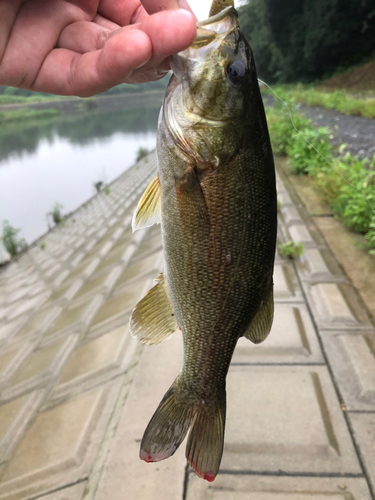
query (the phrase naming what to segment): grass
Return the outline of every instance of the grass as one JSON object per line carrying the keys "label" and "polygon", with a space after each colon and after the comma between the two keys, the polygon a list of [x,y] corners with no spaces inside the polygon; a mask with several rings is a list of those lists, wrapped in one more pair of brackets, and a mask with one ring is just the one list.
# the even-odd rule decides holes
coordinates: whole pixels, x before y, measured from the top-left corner
{"label": "grass", "polygon": [[[372,160],[359,158],[348,153],[344,154],[345,145],[341,146],[338,151],[334,151],[330,141],[330,131],[326,128],[314,128],[312,122],[296,112],[296,108],[290,107],[291,111],[286,111],[284,107],[278,105],[273,108],[266,108],[271,141],[275,151],[288,156],[293,174],[307,174],[323,193],[335,214],[348,229],[365,235],[367,242],[367,248],[371,254],[375,255],[375,155]],[[294,124],[298,125],[298,133],[291,121],[290,112],[292,113]]]}
{"label": "grass", "polygon": [[18,233],[22,230],[19,228],[15,228],[10,225],[9,221],[5,220],[3,222],[2,233],[0,239],[6,251],[13,260],[16,257],[20,251],[27,247],[27,241],[23,238],[19,238]]}
{"label": "grass", "polygon": [[54,117],[60,114],[60,111],[56,109],[45,109],[39,110],[25,107],[20,109],[12,110],[0,111],[0,125],[9,123],[14,122],[18,122],[31,119],[47,118]]}
{"label": "grass", "polygon": [[[293,102],[303,104],[310,106],[319,106],[328,109],[333,109],[347,115],[361,116],[368,118],[375,118],[375,98],[356,98],[346,92],[337,89],[331,92],[322,91],[310,86],[305,86],[301,84],[295,85],[277,85],[273,87],[273,91],[283,100],[289,102]],[[273,97],[275,95],[269,90],[265,88],[264,93]]]}
{"label": "grass", "polygon": [[297,243],[291,240],[287,242],[282,244],[277,245],[278,252],[281,257],[285,257],[290,259],[292,260],[298,258],[302,255],[304,250],[303,248],[303,244],[299,242]]}

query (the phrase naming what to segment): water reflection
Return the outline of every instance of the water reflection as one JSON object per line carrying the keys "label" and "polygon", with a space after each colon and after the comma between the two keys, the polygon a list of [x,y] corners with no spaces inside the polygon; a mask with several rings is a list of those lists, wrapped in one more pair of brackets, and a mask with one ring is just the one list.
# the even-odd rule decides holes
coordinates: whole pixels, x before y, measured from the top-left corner
{"label": "water reflection", "polygon": [[160,105],[150,107],[127,109],[119,111],[85,113],[2,127],[0,131],[0,225],[4,219],[8,219],[13,226],[22,228],[20,235],[26,238],[29,243],[47,230],[46,213],[50,211],[55,201],[63,205],[63,214],[72,211],[95,193],[93,183],[101,179],[109,183],[134,163],[137,150],[141,146],[151,149],[155,147],[157,121]]}
{"label": "water reflection", "polygon": [[58,137],[68,138],[69,142],[83,145],[88,144],[95,139],[109,137],[118,132],[127,133],[138,133],[155,132],[160,106],[143,108],[129,109],[119,111],[103,112],[94,112],[51,119],[41,119],[31,122],[3,125],[0,129],[0,169],[5,159],[10,157],[21,156],[26,153],[34,153],[37,149],[40,141],[45,140],[51,143]]}

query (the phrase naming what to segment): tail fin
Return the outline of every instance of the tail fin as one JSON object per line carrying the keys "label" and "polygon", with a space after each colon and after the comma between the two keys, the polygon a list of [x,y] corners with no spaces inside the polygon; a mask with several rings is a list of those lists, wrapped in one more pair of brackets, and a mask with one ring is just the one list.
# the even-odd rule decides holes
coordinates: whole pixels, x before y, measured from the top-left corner
{"label": "tail fin", "polygon": [[171,456],[178,448],[185,437],[193,419],[194,409],[187,406],[185,401],[179,401],[176,395],[178,392],[178,377],[165,395],[154,414],[146,429],[141,443],[140,458],[147,462],[155,462],[163,460]]}
{"label": "tail fin", "polygon": [[178,393],[179,388],[178,377],[163,398],[146,429],[141,443],[140,458],[147,462],[155,462],[163,460],[173,455],[184,439],[191,425],[192,425],[186,449],[186,458],[198,476],[212,482],[215,478],[219,469],[223,451],[226,405],[225,395],[214,407],[202,404],[198,407],[194,406],[189,407],[186,398],[180,397]]}
{"label": "tail fin", "polygon": [[186,457],[190,465],[199,477],[203,478],[210,482],[214,480],[218,472],[223,452],[226,408],[226,399],[224,393],[224,398],[217,402],[216,408],[201,408],[197,411],[194,422],[189,435],[186,450]]}

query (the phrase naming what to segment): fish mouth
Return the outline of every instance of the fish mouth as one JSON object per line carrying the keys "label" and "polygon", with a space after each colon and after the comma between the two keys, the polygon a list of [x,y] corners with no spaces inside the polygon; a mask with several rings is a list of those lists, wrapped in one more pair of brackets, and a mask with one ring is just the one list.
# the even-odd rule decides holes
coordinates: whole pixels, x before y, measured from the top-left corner
{"label": "fish mouth", "polygon": [[235,8],[230,6],[224,9],[224,10],[217,14],[197,23],[197,34],[190,48],[195,49],[199,49],[199,48],[209,44],[216,39],[221,38],[225,35],[229,34],[230,32],[238,27],[238,14]]}
{"label": "fish mouth", "polygon": [[217,14],[206,19],[201,21],[197,22],[197,27],[205,27],[211,24],[214,24],[219,22],[226,18],[228,16],[233,16],[237,19],[238,18],[238,14],[235,8],[231,6],[229,6]]}

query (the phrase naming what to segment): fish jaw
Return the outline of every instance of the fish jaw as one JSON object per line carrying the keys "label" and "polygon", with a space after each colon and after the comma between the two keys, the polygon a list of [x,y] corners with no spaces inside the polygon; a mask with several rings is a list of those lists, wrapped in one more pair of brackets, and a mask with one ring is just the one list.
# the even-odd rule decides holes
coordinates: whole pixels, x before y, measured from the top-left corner
{"label": "fish jaw", "polygon": [[[230,7],[215,16],[197,24],[197,36],[191,47],[170,57],[170,64],[175,76],[181,85],[185,112],[209,120],[215,120],[220,121],[238,118],[242,114],[246,104],[247,84],[251,79],[252,67],[251,63],[252,55],[250,48],[239,29],[237,13],[234,8]],[[244,72],[244,78],[240,85],[234,85],[227,70],[234,62],[240,64]]]}

